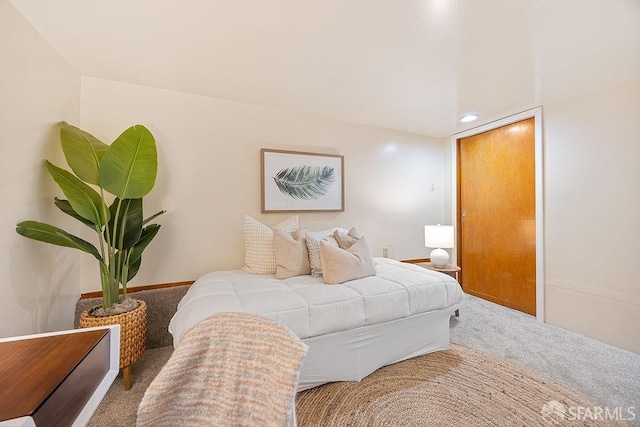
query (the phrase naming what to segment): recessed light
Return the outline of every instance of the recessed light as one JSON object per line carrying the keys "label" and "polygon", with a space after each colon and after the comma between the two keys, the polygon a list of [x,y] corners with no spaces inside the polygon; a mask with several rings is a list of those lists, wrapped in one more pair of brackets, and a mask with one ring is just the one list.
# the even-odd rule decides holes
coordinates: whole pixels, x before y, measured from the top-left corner
{"label": "recessed light", "polygon": [[479,115],[474,113],[472,114],[467,114],[461,117],[460,117],[459,121],[465,123],[475,121],[479,116]]}

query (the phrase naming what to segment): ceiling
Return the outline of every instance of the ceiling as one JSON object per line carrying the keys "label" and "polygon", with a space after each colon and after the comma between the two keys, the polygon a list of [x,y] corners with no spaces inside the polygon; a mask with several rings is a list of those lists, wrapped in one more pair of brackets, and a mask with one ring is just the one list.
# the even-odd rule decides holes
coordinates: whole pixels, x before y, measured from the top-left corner
{"label": "ceiling", "polygon": [[574,95],[640,76],[640,0],[173,0],[9,0],[81,75],[176,90],[305,114],[444,138],[474,125],[461,126],[456,119],[465,112],[478,112],[483,122],[533,106],[551,103]]}

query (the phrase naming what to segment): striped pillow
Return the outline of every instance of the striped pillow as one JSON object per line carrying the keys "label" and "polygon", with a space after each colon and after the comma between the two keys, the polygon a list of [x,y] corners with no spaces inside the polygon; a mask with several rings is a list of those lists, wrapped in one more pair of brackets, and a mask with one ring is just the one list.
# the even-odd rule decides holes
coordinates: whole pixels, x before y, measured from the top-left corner
{"label": "striped pillow", "polygon": [[242,270],[251,274],[263,274],[261,275],[275,274],[276,270],[276,262],[274,246],[273,230],[281,230],[287,232],[293,232],[298,229],[298,215],[294,215],[271,228],[261,223],[252,217],[245,215],[244,220],[245,260],[245,265]]}

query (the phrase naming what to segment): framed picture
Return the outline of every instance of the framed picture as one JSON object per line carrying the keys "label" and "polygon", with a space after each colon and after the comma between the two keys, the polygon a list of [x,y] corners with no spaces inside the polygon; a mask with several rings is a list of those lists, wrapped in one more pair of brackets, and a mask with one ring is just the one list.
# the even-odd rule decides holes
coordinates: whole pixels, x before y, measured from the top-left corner
{"label": "framed picture", "polygon": [[344,211],[344,157],[340,155],[323,154],[265,149],[261,149],[261,186],[262,212],[319,212]]}

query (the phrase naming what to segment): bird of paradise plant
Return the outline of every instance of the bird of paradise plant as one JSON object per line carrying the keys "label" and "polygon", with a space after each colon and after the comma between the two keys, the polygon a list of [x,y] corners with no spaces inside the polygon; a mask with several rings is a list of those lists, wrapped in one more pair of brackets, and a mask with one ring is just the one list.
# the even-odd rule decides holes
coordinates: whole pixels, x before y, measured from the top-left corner
{"label": "bird of paradise plant", "polygon": [[144,219],[142,198],[154,187],[157,174],[157,151],[154,137],[148,129],[141,125],[135,125],[127,129],[109,146],[88,133],[63,121],[60,126],[60,137],[62,149],[66,160],[73,173],[46,161],[46,168],[67,199],[54,198],[54,204],[63,212],[78,220],[97,233],[98,247],[53,225],[35,221],[24,221],[17,224],[16,231],[22,236],[50,244],[77,249],[92,255],[98,260],[103,296],[102,306],[106,309],[119,301],[119,290],[122,285],[122,299],[126,298],[126,285],[139,271],[143,252],[159,231],[161,225],[148,223],[166,211],[161,211]]}

